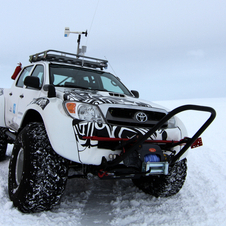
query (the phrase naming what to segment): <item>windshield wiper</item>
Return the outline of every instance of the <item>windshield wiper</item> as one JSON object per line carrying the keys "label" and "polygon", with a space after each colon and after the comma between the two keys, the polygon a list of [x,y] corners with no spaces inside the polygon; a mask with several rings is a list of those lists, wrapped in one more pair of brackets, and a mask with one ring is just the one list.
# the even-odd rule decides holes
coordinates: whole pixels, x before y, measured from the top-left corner
{"label": "windshield wiper", "polygon": [[77,85],[73,83],[65,82],[65,84],[61,86],[64,87],[70,87],[75,88],[88,89],[88,87],[85,87]]}
{"label": "windshield wiper", "polygon": [[63,86],[63,87],[67,87],[78,88],[90,90],[103,91],[108,92],[108,90],[104,89],[97,88],[85,87],[77,85],[73,83],[66,82]]}
{"label": "windshield wiper", "polygon": [[94,88],[89,89],[92,90],[101,91],[110,92],[108,90],[104,89]]}

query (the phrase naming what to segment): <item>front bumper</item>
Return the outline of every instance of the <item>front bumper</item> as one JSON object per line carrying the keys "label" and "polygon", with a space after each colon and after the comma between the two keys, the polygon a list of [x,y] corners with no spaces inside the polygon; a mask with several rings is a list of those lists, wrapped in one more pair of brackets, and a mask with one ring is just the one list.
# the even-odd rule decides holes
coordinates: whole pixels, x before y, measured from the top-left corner
{"label": "front bumper", "polygon": [[[73,127],[76,138],[79,156],[81,163],[85,164],[100,165],[103,157],[108,161],[112,160],[122,152],[123,148],[120,147],[122,143],[134,138],[137,134],[142,135],[146,134],[149,130],[146,128],[133,128],[118,126],[114,126],[107,124],[101,124],[82,121],[74,120],[73,123]],[[173,141],[178,141],[182,139],[182,131],[178,128],[169,128],[167,129],[162,129],[158,130],[152,135],[147,139],[147,142],[167,143],[171,143]],[[179,145],[178,147],[174,147],[173,151],[179,152],[181,147]],[[166,152],[168,151],[165,150],[166,154],[171,154]]]}
{"label": "front bumper", "polygon": [[[146,142],[155,140],[154,141],[157,145],[159,137],[161,137],[160,141],[167,141],[172,142],[170,146],[174,149],[179,149],[177,151],[167,150],[172,152],[172,156],[166,161],[171,165],[178,161],[211,123],[215,119],[216,113],[214,109],[209,107],[193,105],[185,105],[175,109],[170,112],[163,118],[153,127],[151,129],[133,128],[119,126],[115,126],[106,124],[102,124],[87,122],[83,122],[76,120],[73,121],[73,124],[77,142],[80,159],[82,163],[98,165],[102,162],[103,166],[103,160],[105,157],[104,164],[105,169],[114,167],[119,164],[123,161],[129,156],[137,150],[141,149],[142,145]],[[174,116],[179,113],[187,110],[191,110],[207,112],[211,114],[207,120],[193,136],[192,138],[186,138],[180,141],[182,137],[179,128],[167,129],[162,129],[162,125]],[[101,137],[111,139],[121,139],[121,144],[117,146],[110,149],[106,149],[100,147],[99,144],[100,140],[96,139],[90,139],[94,137]],[[115,159],[109,160],[107,156],[110,152],[112,156],[116,151],[119,152]],[[93,156],[95,156],[95,160],[92,161]],[[123,143],[124,139],[129,139]],[[174,140],[177,140],[175,145]],[[181,144],[183,147],[179,148]]]}

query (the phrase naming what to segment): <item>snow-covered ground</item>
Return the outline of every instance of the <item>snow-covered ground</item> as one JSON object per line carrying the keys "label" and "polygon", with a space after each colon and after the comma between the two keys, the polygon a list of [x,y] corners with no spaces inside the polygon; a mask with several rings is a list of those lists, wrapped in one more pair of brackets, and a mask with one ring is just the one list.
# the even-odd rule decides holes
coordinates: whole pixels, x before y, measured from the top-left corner
{"label": "snow-covered ground", "polygon": [[[8,167],[9,157],[4,161],[0,163],[0,225],[59,225],[74,225],[140,225],[144,226],[149,225],[215,225],[226,225],[226,152],[223,143],[226,139],[226,135],[225,131],[226,125],[225,115],[226,109],[226,98],[219,98],[217,99],[204,99],[165,101],[158,102],[158,103],[171,109],[184,104],[196,104],[214,107],[217,112],[217,116],[215,120],[206,131],[202,135],[204,146],[199,148],[190,150],[188,157],[188,173],[186,181],[181,191],[175,196],[168,198],[156,198],[145,194],[134,187],[130,180],[108,181],[101,181],[97,179],[83,180],[85,179],[69,179],[61,204],[51,211],[35,214],[23,214],[13,207],[8,195],[7,187]],[[209,114],[191,111],[180,113],[180,117],[186,125],[190,136],[209,116]],[[7,154],[10,157],[12,147],[8,147]]]}

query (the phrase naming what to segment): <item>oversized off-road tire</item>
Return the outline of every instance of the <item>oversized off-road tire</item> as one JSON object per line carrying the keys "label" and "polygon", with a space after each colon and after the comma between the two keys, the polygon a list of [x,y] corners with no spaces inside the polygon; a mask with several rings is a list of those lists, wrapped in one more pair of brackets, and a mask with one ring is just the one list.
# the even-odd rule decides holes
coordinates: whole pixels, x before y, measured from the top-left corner
{"label": "oversized off-road tire", "polygon": [[7,137],[6,133],[7,129],[3,127],[0,127],[0,161],[4,160],[5,158],[5,156],[7,148]]}
{"label": "oversized off-road tire", "polygon": [[67,160],[55,153],[51,146],[43,124],[41,123],[30,123],[21,131],[16,140],[14,146],[11,159],[9,165],[8,189],[10,198],[13,202],[14,206],[18,207],[19,210],[26,213],[33,212],[38,212],[51,209],[54,206],[58,204],[65,188],[67,180],[68,170],[68,160]]}
{"label": "oversized off-road tire", "polygon": [[187,172],[187,161],[188,160],[184,159],[180,161],[169,167],[169,174],[167,175],[150,176],[146,177],[142,177],[139,179],[134,179],[133,182],[136,186],[146,193],[152,195],[156,197],[168,197],[174,195],[179,192],[183,185],[185,181]]}

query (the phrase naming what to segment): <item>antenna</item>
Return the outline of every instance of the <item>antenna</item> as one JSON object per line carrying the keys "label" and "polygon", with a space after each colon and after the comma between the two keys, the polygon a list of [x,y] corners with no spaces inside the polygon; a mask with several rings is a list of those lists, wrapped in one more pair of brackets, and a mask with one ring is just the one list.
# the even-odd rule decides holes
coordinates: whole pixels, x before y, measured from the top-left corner
{"label": "antenna", "polygon": [[68,37],[70,33],[74,34],[78,34],[77,44],[78,42],[77,51],[77,55],[81,54],[84,55],[86,51],[87,47],[86,46],[82,46],[81,50],[79,47],[80,45],[81,35],[84,34],[86,38],[88,34],[87,30],[84,32],[74,32],[70,31],[70,28],[69,27],[65,27],[64,37]]}

